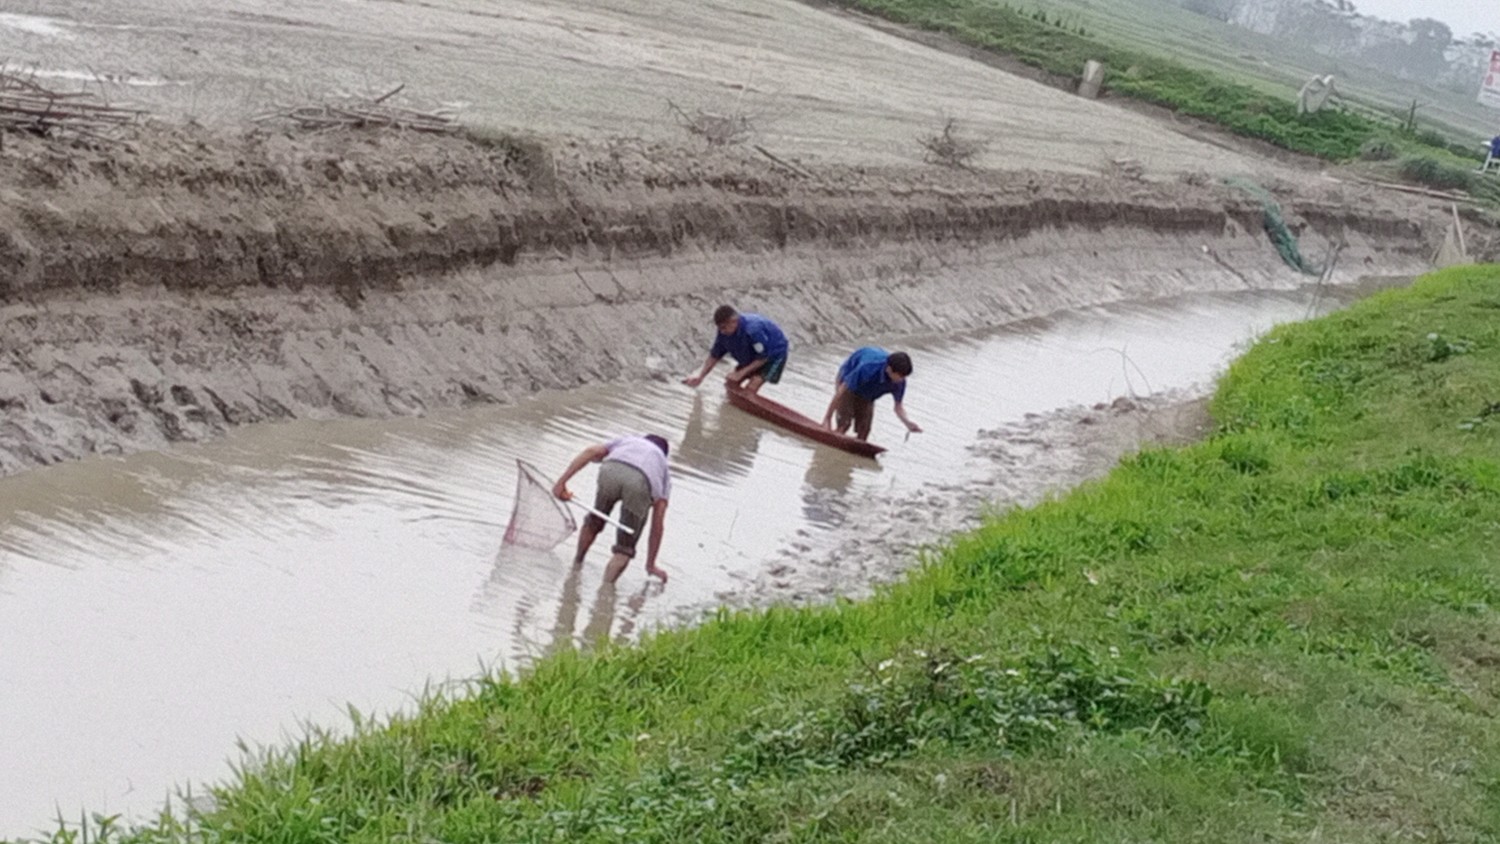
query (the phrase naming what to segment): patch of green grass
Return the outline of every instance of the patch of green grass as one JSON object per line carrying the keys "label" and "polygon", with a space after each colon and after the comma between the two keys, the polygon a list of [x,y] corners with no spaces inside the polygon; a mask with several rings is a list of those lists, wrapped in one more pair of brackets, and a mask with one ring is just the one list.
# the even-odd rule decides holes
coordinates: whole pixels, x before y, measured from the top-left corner
{"label": "patch of green grass", "polygon": [[[1310,76],[1333,73],[1347,106],[1383,122],[1392,119],[1406,121],[1413,101],[1418,104],[1417,121],[1442,130],[1448,137],[1477,140],[1493,134],[1491,121],[1473,98],[1472,90],[1454,91],[1399,78],[1381,67],[1345,58],[1318,54],[1310,44],[1298,44],[1295,39],[1275,38],[1208,16],[1184,13],[1183,4],[1173,0],[1117,0],[1106,4],[1082,0],[1024,0],[1024,5],[1083,20],[1100,40],[1154,55],[1169,56],[1179,62],[1261,88],[1283,97],[1292,97]],[[1461,153],[1472,154],[1472,145],[1466,140]]]}
{"label": "patch of green grass", "polygon": [[1388,161],[1396,159],[1400,153],[1397,145],[1389,139],[1380,137],[1367,140],[1361,147],[1360,158],[1367,161]]}
{"label": "patch of green grass", "polygon": [[110,841],[758,842],[763,841],[1492,841],[1500,830],[1500,364],[1500,266],[1448,270],[1315,322],[1275,329],[1224,375],[1213,405],[1217,432],[1196,446],[1141,451],[1103,479],[1034,508],[1004,513],[928,560],[906,581],[863,603],[721,615],[699,628],[654,635],[638,646],[555,654],[516,679],[481,677],[462,696],[430,699],[415,716],[359,725],[353,739],[316,735],[245,766],[211,811],[102,837]]}
{"label": "patch of green grass", "polygon": [[1416,155],[1403,158],[1399,163],[1400,174],[1407,180],[1433,188],[1447,190],[1467,190],[1472,187],[1478,175],[1472,166],[1451,163],[1434,157]]}

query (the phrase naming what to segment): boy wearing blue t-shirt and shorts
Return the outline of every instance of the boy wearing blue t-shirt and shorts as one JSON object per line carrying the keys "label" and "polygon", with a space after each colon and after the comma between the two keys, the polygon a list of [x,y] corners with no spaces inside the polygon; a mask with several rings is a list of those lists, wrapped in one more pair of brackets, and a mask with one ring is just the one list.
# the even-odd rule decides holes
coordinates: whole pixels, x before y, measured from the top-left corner
{"label": "boy wearing blue t-shirt and shorts", "polygon": [[723,305],[716,310],[713,317],[718,332],[708,357],[699,373],[682,380],[685,385],[696,387],[726,354],[733,355],[739,366],[725,378],[728,383],[742,386],[751,393],[757,392],[763,384],[779,382],[787,360],[789,344],[783,332],[775,323],[761,315],[749,313],[740,314],[730,305]]}
{"label": "boy wearing blue t-shirt and shorts", "polygon": [[887,394],[894,396],[894,412],[910,432],[921,432],[921,428],[906,416],[903,404],[906,378],[912,373],[911,359],[906,352],[889,352],[877,347],[862,347],[851,354],[839,368],[835,383],[836,390],[823,419],[823,425],[843,434],[853,425],[858,440],[867,441],[872,425],[874,401]]}

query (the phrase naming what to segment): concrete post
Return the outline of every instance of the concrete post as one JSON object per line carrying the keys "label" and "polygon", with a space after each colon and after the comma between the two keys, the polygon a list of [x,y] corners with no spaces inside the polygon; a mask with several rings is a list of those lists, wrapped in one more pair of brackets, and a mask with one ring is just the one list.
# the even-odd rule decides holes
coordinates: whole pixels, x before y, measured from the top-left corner
{"label": "concrete post", "polygon": [[1078,94],[1089,99],[1096,99],[1102,86],[1105,67],[1100,61],[1088,60],[1085,66],[1082,80],[1079,85]]}

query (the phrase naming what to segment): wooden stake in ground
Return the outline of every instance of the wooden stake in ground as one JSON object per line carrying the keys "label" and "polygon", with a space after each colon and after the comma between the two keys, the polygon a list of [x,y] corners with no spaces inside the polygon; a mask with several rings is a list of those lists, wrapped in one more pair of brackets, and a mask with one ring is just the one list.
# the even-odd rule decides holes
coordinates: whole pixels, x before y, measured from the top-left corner
{"label": "wooden stake in ground", "polygon": [[1458,238],[1460,253],[1466,263],[1468,260],[1468,255],[1466,246],[1465,237],[1460,217],[1455,203],[1450,205]]}
{"label": "wooden stake in ground", "polygon": [[1442,242],[1433,256],[1432,262],[1434,266],[1440,268],[1471,263],[1467,250],[1461,219],[1458,213],[1456,204],[1450,205],[1453,216],[1453,222],[1446,231]]}

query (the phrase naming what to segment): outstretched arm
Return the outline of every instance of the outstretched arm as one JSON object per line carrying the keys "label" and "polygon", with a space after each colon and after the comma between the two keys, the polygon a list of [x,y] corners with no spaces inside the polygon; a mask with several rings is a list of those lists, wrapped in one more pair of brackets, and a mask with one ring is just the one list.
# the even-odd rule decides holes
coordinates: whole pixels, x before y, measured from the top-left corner
{"label": "outstretched arm", "polygon": [[711,370],[718,364],[722,357],[717,357],[710,355],[705,361],[701,369],[696,375],[683,379],[682,383],[693,387],[697,387]]}
{"label": "outstretched arm", "polygon": [[920,433],[922,430],[920,426],[910,420],[905,413],[903,402],[896,402],[894,405],[894,412],[910,432]]}
{"label": "outstretched arm", "polygon": [[656,565],[664,531],[664,519],[668,504],[668,500],[660,499],[653,503],[646,567],[648,574],[658,577],[665,583],[668,577],[664,570]]}
{"label": "outstretched arm", "polygon": [[554,485],[553,492],[556,497],[564,501],[572,499],[572,494],[567,488],[566,483],[586,465],[591,462],[601,462],[608,454],[608,448],[603,444],[597,444],[586,448],[576,456]]}
{"label": "outstretched arm", "polygon": [[837,383],[837,387],[833,397],[828,406],[822,421],[823,426],[827,428],[831,428],[835,410],[848,389],[847,385],[841,381]]}

